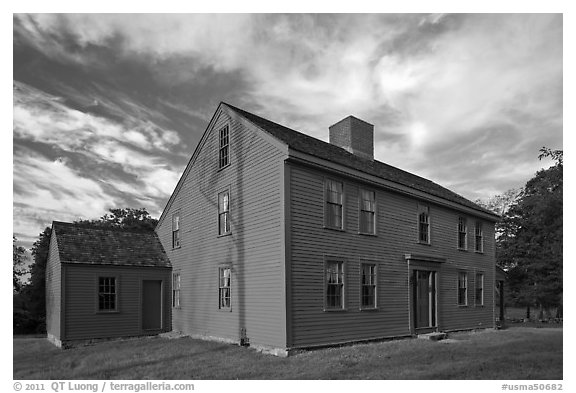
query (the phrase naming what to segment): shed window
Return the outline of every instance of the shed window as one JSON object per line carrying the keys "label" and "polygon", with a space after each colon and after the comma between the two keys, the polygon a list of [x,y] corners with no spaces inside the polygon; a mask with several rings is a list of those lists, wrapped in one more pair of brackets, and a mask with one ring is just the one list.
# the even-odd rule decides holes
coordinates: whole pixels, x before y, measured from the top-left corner
{"label": "shed window", "polygon": [[458,222],[458,249],[462,249],[463,250],[467,249],[467,226],[466,219],[462,217],[459,217]]}
{"label": "shed window", "polygon": [[343,229],[343,186],[341,182],[330,180],[326,180],[325,191],[325,208],[326,226],[330,228]]}
{"label": "shed window", "polygon": [[230,127],[226,126],[220,129],[219,136],[219,168],[223,168],[229,164],[229,128]]}
{"label": "shed window", "polygon": [[325,283],[326,284],[325,291],[326,296],[325,301],[325,305],[326,309],[344,309],[344,261],[327,261],[325,267],[325,272],[326,276]]}
{"label": "shed window", "polygon": [[467,273],[465,272],[459,272],[458,277],[458,305],[464,306],[467,305],[467,285],[468,287],[467,278]]}
{"label": "shed window", "polygon": [[116,277],[99,277],[98,282],[98,311],[117,311],[117,282]]}
{"label": "shed window", "polygon": [[231,306],[231,267],[219,267],[219,308],[221,309],[230,310]]}
{"label": "shed window", "polygon": [[175,309],[180,307],[180,299],[181,277],[179,273],[173,273],[172,288],[172,305]]}
{"label": "shed window", "polygon": [[418,239],[420,243],[430,244],[430,225],[429,210],[428,206],[419,205],[418,210]]}
{"label": "shed window", "polygon": [[229,191],[225,191],[218,194],[218,205],[219,227],[219,235],[223,235],[227,234],[231,232],[230,223],[230,195]]}
{"label": "shed window", "polygon": [[179,214],[174,214],[172,217],[172,248],[176,248],[180,247],[180,218]]}
{"label": "shed window", "polygon": [[362,263],[361,266],[361,307],[364,309],[369,309],[376,308],[377,280],[377,272],[375,264],[370,264]]}
{"label": "shed window", "polygon": [[482,273],[477,273],[475,279],[475,304],[476,306],[480,306],[484,305],[483,300],[484,274]]}
{"label": "shed window", "polygon": [[475,225],[475,251],[478,252],[483,252],[483,232],[482,223],[478,220]]}
{"label": "shed window", "polygon": [[374,191],[369,191],[360,189],[360,210],[359,227],[360,233],[367,234],[375,234],[375,211],[376,200]]}

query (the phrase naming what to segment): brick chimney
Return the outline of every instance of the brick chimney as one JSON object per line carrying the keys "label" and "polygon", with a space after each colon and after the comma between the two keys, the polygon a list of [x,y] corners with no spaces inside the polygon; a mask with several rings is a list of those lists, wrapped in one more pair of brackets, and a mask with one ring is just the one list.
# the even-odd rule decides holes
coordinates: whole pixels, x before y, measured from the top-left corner
{"label": "brick chimney", "polygon": [[346,150],[360,157],[372,160],[374,159],[374,126],[353,116],[349,116],[329,127],[329,142]]}

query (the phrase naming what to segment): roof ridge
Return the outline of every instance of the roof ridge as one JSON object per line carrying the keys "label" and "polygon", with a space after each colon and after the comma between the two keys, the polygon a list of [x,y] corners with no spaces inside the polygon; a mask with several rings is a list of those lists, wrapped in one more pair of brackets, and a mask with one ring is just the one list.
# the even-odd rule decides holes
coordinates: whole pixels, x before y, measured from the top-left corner
{"label": "roof ridge", "polygon": [[52,226],[61,226],[79,228],[83,229],[96,230],[116,232],[141,233],[155,233],[154,229],[149,230],[138,228],[125,228],[110,226],[100,226],[97,224],[82,223],[72,222],[74,223],[53,220]]}

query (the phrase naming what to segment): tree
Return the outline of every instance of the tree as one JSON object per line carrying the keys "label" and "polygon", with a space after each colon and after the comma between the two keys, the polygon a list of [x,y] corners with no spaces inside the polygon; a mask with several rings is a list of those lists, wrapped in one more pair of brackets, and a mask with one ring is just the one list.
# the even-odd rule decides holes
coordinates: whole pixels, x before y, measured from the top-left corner
{"label": "tree", "polygon": [[509,288],[517,302],[527,307],[527,317],[529,317],[530,307],[536,305],[543,309],[562,306],[563,223],[563,150],[553,150],[542,148],[539,158],[551,157],[556,163],[552,167],[538,171],[535,176],[526,183],[516,203],[506,213],[500,226],[501,233],[497,240],[497,263],[507,270],[509,275]]}
{"label": "tree", "polygon": [[109,212],[97,220],[79,220],[74,222],[97,227],[105,227],[143,230],[148,231],[153,231],[158,223],[157,219],[152,218],[145,208],[133,209],[135,208],[118,208],[114,209],[109,209]]}
{"label": "tree", "polygon": [[16,244],[17,238],[13,235],[13,292],[20,292],[23,285],[21,281],[22,276],[27,273],[24,264],[27,259],[26,252],[25,248]]}

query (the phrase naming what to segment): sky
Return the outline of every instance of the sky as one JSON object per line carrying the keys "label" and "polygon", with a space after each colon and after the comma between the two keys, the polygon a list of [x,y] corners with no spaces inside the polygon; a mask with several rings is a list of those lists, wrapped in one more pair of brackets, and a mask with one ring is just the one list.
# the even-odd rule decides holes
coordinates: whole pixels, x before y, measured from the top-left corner
{"label": "sky", "polygon": [[563,16],[557,14],[13,14],[13,233],[27,249],[53,220],[68,221],[99,218],[113,207],[144,207],[158,219],[219,102],[223,101],[327,142],[329,126],[351,114],[375,125],[375,158],[434,181],[471,200],[484,199],[521,186],[539,170],[553,164],[548,160],[538,161],[539,148],[563,149]]}

